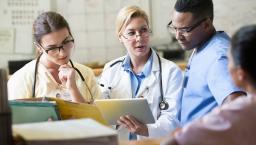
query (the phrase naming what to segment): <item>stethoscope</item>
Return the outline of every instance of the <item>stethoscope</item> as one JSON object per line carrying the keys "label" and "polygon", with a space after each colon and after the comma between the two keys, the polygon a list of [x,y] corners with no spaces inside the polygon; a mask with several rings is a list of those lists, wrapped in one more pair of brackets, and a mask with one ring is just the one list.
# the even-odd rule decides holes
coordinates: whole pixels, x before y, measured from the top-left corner
{"label": "stethoscope", "polygon": [[[35,98],[35,94],[36,84],[37,79],[36,75],[37,77],[38,65],[39,61],[42,55],[42,53],[40,53],[36,60],[36,62],[34,74],[34,80],[32,88],[32,98]],[[85,84],[89,92],[91,100],[89,101],[92,102],[94,100],[90,89],[89,88],[89,87],[84,78],[81,72],[76,68],[71,60],[69,60],[70,63],[73,69],[75,69],[75,70],[79,75],[81,79]]]}
{"label": "stethoscope", "polygon": [[[169,105],[167,101],[165,101],[163,94],[162,78],[162,67],[161,63],[160,56],[156,53],[158,60],[160,72],[159,75],[160,83],[159,87],[160,91],[160,95],[161,101],[159,103],[159,109],[162,110],[167,110],[169,107]],[[110,69],[112,67],[116,64],[124,61],[126,59],[124,59],[116,61],[110,65]],[[104,87],[104,84],[100,84],[101,87]],[[109,90],[113,89],[111,88],[113,87],[108,87]]]}
{"label": "stethoscope", "polygon": [[156,52],[156,54],[158,58],[160,71],[159,77],[160,79],[160,89],[161,97],[160,95],[161,99],[161,102],[160,100],[159,106],[160,110],[166,110],[170,107],[169,106],[168,102],[165,101],[163,95],[162,79],[162,67],[160,58],[158,54]]}

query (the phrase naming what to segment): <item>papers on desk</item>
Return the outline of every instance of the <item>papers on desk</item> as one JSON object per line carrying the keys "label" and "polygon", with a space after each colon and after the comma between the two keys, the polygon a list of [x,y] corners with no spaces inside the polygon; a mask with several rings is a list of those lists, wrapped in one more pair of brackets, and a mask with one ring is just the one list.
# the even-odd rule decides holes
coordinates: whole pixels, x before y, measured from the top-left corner
{"label": "papers on desk", "polygon": [[25,140],[28,145],[82,145],[86,144],[95,145],[116,145],[118,144],[116,131],[101,124],[91,119],[79,119],[75,120],[58,121],[50,122],[45,122],[37,123],[23,124],[13,125],[13,131],[16,135],[21,136]]}

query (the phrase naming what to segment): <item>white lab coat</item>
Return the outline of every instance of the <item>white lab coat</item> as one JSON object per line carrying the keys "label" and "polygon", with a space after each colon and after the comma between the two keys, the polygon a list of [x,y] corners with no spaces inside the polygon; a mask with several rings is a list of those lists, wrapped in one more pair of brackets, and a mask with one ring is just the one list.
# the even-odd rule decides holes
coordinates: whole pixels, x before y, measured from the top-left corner
{"label": "white lab coat", "polygon": [[[156,121],[154,124],[148,124],[149,137],[152,138],[165,136],[173,130],[179,125],[178,121],[176,120],[177,110],[178,109],[176,103],[181,94],[182,88],[182,84],[183,78],[181,70],[172,62],[168,60],[161,58],[162,71],[163,91],[165,101],[167,101],[169,105],[169,109],[160,111],[159,106],[159,102],[161,101],[160,92],[160,81],[159,77],[160,71],[159,66],[159,62],[155,51],[151,51],[153,52],[153,58],[152,69],[150,75],[143,80],[140,87],[138,92],[136,98],[142,96],[147,99],[148,102],[153,115]],[[103,96],[103,98],[132,98],[131,82],[129,73],[125,72],[122,66],[124,60],[126,56],[123,56],[106,64],[100,79],[101,88]],[[124,129],[119,129],[119,138],[123,140],[128,138],[128,134],[127,130],[123,128]],[[137,135],[137,139],[145,138],[145,137]]]}

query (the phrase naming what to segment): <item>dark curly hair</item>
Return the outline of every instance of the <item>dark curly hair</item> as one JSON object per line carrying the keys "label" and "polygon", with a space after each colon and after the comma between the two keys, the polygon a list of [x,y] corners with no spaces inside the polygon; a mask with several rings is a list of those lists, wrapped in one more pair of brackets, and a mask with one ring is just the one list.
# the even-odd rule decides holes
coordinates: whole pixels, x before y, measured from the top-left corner
{"label": "dark curly hair", "polygon": [[203,19],[208,17],[209,18],[213,21],[214,16],[214,12],[213,4],[212,0],[177,0],[174,7],[177,12],[191,12],[196,19]]}

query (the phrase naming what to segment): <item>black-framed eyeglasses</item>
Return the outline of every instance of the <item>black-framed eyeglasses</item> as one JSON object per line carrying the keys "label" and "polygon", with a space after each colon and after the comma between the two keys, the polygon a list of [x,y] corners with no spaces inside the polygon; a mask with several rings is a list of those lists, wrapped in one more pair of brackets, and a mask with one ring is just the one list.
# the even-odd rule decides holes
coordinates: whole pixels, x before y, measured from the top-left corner
{"label": "black-framed eyeglasses", "polygon": [[205,18],[201,20],[194,24],[195,25],[179,28],[178,28],[174,26],[172,26],[172,21],[170,21],[167,25],[167,27],[170,33],[176,34],[177,30],[178,31],[182,34],[186,34],[192,31],[197,27],[203,22],[208,19],[206,18]]}
{"label": "black-framed eyeglasses", "polygon": [[138,37],[137,36],[143,37],[141,38],[145,38],[149,37],[152,32],[151,29],[147,28],[148,27],[144,27],[142,28],[138,31],[139,33],[139,35],[137,35],[135,30],[129,30],[128,32],[121,34],[125,39],[130,40],[134,40]]}
{"label": "black-framed eyeglasses", "polygon": [[54,46],[45,48],[40,44],[36,44],[38,45],[42,48],[44,49],[47,54],[51,54],[54,55],[59,53],[62,48],[62,50],[66,49],[69,50],[73,48],[74,46],[74,39],[70,36],[68,37],[63,41],[61,46]]}

